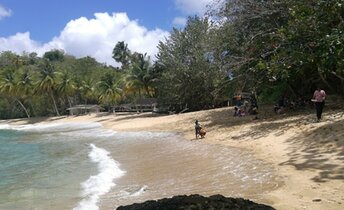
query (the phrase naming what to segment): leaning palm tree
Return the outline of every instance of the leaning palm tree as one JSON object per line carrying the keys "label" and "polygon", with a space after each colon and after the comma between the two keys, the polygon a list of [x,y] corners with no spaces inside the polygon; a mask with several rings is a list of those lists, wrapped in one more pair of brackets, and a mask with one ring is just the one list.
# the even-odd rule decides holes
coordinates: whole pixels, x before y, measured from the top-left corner
{"label": "leaning palm tree", "polygon": [[28,96],[31,89],[30,87],[32,83],[29,75],[28,72],[24,72],[23,74],[19,76],[19,80],[17,83],[15,80],[15,76],[14,71],[13,69],[9,69],[5,71],[1,77],[0,84],[0,93],[1,93],[15,100],[22,108],[25,112],[28,118],[30,118],[30,115],[28,110],[20,99],[21,96]]}
{"label": "leaning palm tree", "polygon": [[60,116],[56,103],[55,99],[54,94],[56,94],[56,88],[57,84],[56,77],[57,73],[52,65],[47,61],[46,60],[43,66],[42,66],[40,71],[39,80],[36,87],[36,91],[43,94],[49,94],[53,102],[54,108],[56,112],[57,116]]}
{"label": "leaning palm tree", "polygon": [[[20,73],[17,82],[17,94],[23,98],[24,100],[32,96],[34,84],[33,83],[32,75],[30,73],[28,69],[25,69],[24,71]],[[23,108],[25,111],[29,119],[30,116],[27,110]]]}

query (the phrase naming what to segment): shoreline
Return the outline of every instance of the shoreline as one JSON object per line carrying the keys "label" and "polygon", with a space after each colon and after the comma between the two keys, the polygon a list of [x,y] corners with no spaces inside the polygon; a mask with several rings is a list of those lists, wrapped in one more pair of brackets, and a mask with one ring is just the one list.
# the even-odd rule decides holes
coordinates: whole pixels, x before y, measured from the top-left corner
{"label": "shoreline", "polygon": [[86,115],[73,117],[60,117],[10,120],[0,121],[12,124],[42,123],[57,122],[99,122],[106,128],[119,131],[165,131],[181,133],[187,140],[194,141],[194,122],[197,118],[207,131],[206,138],[197,140],[210,144],[216,144],[240,148],[247,150],[257,158],[273,166],[277,174],[282,180],[284,184],[273,191],[264,194],[259,202],[270,205],[279,210],[307,209],[318,210],[326,209],[335,210],[344,209],[344,154],[344,112],[340,110],[325,110],[324,119],[321,123],[314,123],[314,115],[313,110],[296,115],[291,114],[259,116],[259,120],[252,120],[253,116],[233,117],[231,107],[173,115],[158,115],[150,113],[122,113],[110,114],[106,113]]}

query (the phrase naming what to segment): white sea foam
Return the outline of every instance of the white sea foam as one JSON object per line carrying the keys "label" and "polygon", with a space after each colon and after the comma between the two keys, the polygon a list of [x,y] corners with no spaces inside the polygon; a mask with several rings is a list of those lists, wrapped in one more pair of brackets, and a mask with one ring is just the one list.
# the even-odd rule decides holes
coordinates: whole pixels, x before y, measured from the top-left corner
{"label": "white sea foam", "polygon": [[0,124],[0,130],[6,130],[11,129],[11,126],[8,124]]}
{"label": "white sea foam", "polygon": [[112,130],[106,129],[101,129],[95,128],[97,129],[78,130],[77,130],[70,132],[64,132],[63,134],[67,136],[74,136],[90,138],[90,137],[95,138],[104,138],[116,136],[117,132]]}
{"label": "white sea foam", "polygon": [[81,183],[83,200],[80,201],[77,207],[74,208],[74,210],[98,210],[99,208],[97,205],[100,197],[110,191],[110,190],[115,184],[114,179],[118,178],[124,175],[126,173],[120,169],[118,163],[109,156],[109,152],[101,148],[96,147],[94,144],[89,144],[92,150],[89,154],[90,159],[94,162],[98,164],[98,168],[99,172],[97,175],[91,177],[87,180],[85,182]]}
{"label": "white sea foam", "polygon": [[42,123],[32,124],[22,125],[18,125],[0,124],[0,129],[5,129],[22,131],[31,132],[37,132],[44,133],[49,132],[47,133],[54,132],[65,131],[84,130],[89,129],[100,128],[102,124],[98,123],[83,123],[77,122],[79,123],[73,122],[68,122],[70,123],[64,122],[66,123]]}
{"label": "white sea foam", "polygon": [[147,190],[147,186],[145,185],[143,186],[138,190],[132,193],[131,196],[138,196],[142,194]]}

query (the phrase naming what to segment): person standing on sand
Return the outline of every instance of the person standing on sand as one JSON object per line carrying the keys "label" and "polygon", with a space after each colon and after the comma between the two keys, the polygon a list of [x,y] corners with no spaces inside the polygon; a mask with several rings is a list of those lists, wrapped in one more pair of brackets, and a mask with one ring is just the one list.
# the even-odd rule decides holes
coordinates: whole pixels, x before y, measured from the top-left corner
{"label": "person standing on sand", "polygon": [[201,129],[201,125],[199,123],[197,119],[195,122],[195,133],[196,139],[198,139],[198,135],[199,135]]}
{"label": "person standing on sand", "polygon": [[323,107],[324,109],[326,95],[325,91],[318,87],[315,91],[313,95],[313,99],[312,100],[315,104],[316,109],[317,121],[318,123],[321,119],[322,117]]}

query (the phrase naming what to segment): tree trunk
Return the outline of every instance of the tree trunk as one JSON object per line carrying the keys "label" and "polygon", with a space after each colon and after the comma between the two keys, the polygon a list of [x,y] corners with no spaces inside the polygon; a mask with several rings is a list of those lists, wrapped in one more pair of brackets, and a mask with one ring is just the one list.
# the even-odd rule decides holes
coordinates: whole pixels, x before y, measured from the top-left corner
{"label": "tree trunk", "polygon": [[30,116],[27,109],[26,108],[21,101],[17,98],[14,99],[18,102],[25,112],[27,116],[27,118],[30,118]]}
{"label": "tree trunk", "polygon": [[53,94],[52,92],[51,95],[53,102],[54,106],[57,116],[60,116],[60,114],[57,107]]}
{"label": "tree trunk", "polygon": [[68,103],[70,109],[72,106],[71,100],[70,97],[67,96],[67,98],[66,96]]}
{"label": "tree trunk", "polygon": [[326,80],[321,72],[320,68],[318,66],[318,73],[320,78],[322,82],[328,86],[331,90],[331,91],[336,92],[335,88],[332,87]]}
{"label": "tree trunk", "polygon": [[333,71],[330,73],[340,80],[341,84],[341,88],[342,87],[340,91],[340,93],[343,97],[344,95],[344,77],[342,77],[342,76],[337,74],[337,73]]}
{"label": "tree trunk", "polygon": [[149,90],[149,86],[145,85],[144,86],[145,90],[148,96],[148,97],[152,97],[152,96]]}

